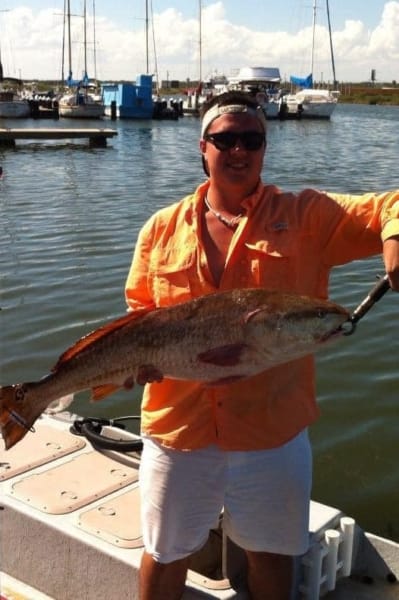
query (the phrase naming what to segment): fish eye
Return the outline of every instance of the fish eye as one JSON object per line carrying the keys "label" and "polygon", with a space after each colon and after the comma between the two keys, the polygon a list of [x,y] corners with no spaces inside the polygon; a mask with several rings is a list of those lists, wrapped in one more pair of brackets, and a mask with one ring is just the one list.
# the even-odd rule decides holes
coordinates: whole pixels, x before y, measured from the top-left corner
{"label": "fish eye", "polygon": [[319,308],[317,311],[317,317],[321,319],[325,319],[327,314],[327,312],[323,309]]}

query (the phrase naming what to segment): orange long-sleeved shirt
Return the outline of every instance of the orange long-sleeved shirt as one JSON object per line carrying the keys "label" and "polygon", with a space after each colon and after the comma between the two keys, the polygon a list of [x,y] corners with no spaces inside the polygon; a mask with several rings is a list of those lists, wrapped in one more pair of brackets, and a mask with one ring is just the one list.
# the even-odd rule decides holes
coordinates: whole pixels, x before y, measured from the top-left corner
{"label": "orange long-sleeved shirt", "polygon": [[[208,266],[201,235],[201,214],[203,198],[210,183],[204,182],[193,194],[153,215],[141,230],[126,284],[126,300],[131,309],[166,306],[219,290],[257,286],[322,298],[327,298],[329,273],[332,266],[380,253],[383,239],[399,234],[399,191],[359,196],[326,194],[313,190],[306,190],[299,194],[285,193],[273,186],[260,183],[254,194],[242,202],[246,212],[233,236],[219,288],[215,288]],[[147,384],[144,390],[142,406],[142,431],[165,445],[179,449],[192,449],[214,444],[229,450],[252,450],[278,446],[290,439],[316,419],[319,413],[315,398],[313,357],[309,356],[271,369],[251,378],[215,388],[208,388],[201,383],[164,379],[162,383]]]}

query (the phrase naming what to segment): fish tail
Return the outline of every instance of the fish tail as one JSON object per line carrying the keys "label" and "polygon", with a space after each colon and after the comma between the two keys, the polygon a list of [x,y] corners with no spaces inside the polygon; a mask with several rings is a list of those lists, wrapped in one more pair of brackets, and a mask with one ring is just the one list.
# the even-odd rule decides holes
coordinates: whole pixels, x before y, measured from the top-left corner
{"label": "fish tail", "polygon": [[24,385],[18,384],[14,385],[0,387],[0,429],[5,445],[5,449],[8,450],[24,437],[28,431],[34,431],[33,424],[36,419],[40,414],[41,410],[39,408],[36,415],[34,409],[34,405],[25,398],[26,389]]}

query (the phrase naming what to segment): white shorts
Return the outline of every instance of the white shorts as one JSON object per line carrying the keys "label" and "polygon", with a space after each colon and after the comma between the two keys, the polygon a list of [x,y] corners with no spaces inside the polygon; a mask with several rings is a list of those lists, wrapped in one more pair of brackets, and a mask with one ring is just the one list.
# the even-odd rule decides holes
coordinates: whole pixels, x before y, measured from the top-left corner
{"label": "white shorts", "polygon": [[245,452],[237,451],[224,451],[215,446],[191,451],[182,451],[166,448],[149,438],[145,438],[140,469],[140,483],[143,539],[146,551],[160,563],[168,563],[185,557],[200,549],[206,542],[210,529],[214,528],[223,509],[223,527],[229,538],[243,549],[290,555],[300,555],[307,551],[309,538],[308,531],[312,467],[312,456],[307,429],[283,446],[272,449]]}

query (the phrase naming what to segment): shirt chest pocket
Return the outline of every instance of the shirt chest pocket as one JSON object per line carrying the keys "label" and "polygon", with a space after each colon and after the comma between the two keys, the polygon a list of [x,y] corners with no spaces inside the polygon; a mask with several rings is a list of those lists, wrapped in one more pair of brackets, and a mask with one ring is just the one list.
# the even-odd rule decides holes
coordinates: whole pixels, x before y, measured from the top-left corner
{"label": "shirt chest pocket", "polygon": [[297,278],[295,242],[294,244],[292,238],[288,239],[281,232],[268,236],[268,239],[246,244],[252,277],[256,285],[270,289],[278,289],[286,292],[295,286]]}
{"label": "shirt chest pocket", "polygon": [[191,298],[190,280],[192,278],[195,267],[196,256],[195,249],[192,250],[173,247],[174,248],[154,248],[151,254],[148,277],[148,283],[153,297],[157,306],[166,306],[170,304],[171,299],[174,303],[186,301]]}

